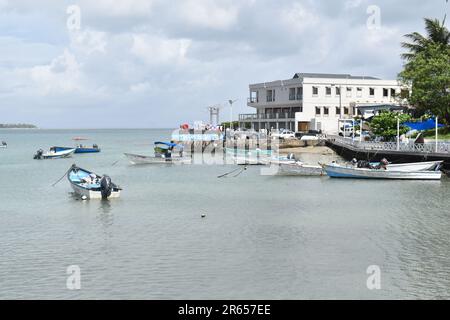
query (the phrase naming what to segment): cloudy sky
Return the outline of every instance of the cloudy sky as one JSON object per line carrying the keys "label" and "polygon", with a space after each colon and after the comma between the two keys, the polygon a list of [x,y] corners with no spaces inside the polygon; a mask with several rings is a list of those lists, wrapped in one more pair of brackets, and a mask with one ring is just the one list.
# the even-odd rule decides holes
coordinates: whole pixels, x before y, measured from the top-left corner
{"label": "cloudy sky", "polygon": [[[133,0],[122,1],[104,0],[52,0],[0,0],[0,123],[28,122],[46,128],[114,128],[149,127],[172,128],[182,123],[208,119],[206,106],[225,103],[229,98],[238,99],[234,113],[252,113],[246,105],[249,83],[291,78],[297,72],[349,73],[395,79],[402,66],[400,42],[404,34],[414,31],[423,31],[423,17],[436,17],[441,19],[448,8],[444,0],[336,0]],[[378,20],[373,5],[379,7],[381,20]],[[229,118],[229,109],[224,109],[224,117]]]}

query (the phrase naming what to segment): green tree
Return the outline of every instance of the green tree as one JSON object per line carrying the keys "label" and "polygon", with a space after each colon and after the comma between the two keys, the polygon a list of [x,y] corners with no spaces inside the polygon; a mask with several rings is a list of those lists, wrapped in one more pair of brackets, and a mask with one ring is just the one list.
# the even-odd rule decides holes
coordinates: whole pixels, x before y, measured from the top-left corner
{"label": "green tree", "polygon": [[448,47],[450,40],[450,33],[448,29],[437,19],[424,18],[427,35],[425,36],[417,32],[410,33],[405,35],[406,38],[410,40],[410,42],[402,42],[402,47],[409,50],[409,52],[402,54],[402,58],[408,61],[412,60],[420,53],[426,52],[430,45],[436,45],[442,48]]}
{"label": "green tree", "polygon": [[401,56],[405,59],[404,69],[399,75],[399,80],[405,88],[411,89],[412,93],[405,97],[409,103],[417,108],[418,115],[429,114],[438,116],[450,125],[450,98],[449,94],[450,86],[450,33],[443,23],[436,19],[431,19],[425,18],[426,37],[417,32],[405,35],[411,42],[402,42],[402,47],[409,50]]}
{"label": "green tree", "polygon": [[411,117],[407,114],[401,114],[387,111],[383,111],[378,115],[373,118],[370,124],[371,129],[375,135],[383,137],[385,141],[390,141],[394,140],[397,135],[397,129],[398,119],[400,119],[400,135],[404,134],[410,130],[409,128],[403,125],[404,122],[409,121]]}
{"label": "green tree", "polygon": [[430,113],[444,119],[447,124],[450,124],[450,96],[449,92],[450,88],[450,46],[444,49],[437,45],[429,45],[426,50],[417,54],[410,62],[405,65],[404,69],[399,75],[400,82],[405,86],[412,88],[411,94],[408,98],[408,102],[417,108],[420,113]]}

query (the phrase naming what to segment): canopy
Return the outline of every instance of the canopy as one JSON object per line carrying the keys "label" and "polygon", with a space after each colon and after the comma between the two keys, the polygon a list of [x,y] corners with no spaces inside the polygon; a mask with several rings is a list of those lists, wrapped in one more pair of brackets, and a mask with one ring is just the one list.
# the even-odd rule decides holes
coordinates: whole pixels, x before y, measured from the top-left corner
{"label": "canopy", "polygon": [[178,146],[178,145],[174,143],[160,142],[156,142],[153,144],[158,145],[164,145],[168,147],[174,147]]}
{"label": "canopy", "polygon": [[[436,127],[436,120],[434,119],[428,119],[427,121],[419,122],[408,122],[404,123],[404,125],[409,127],[413,130],[421,131],[433,129]],[[440,124],[438,124],[438,127],[444,127],[444,125]]]}

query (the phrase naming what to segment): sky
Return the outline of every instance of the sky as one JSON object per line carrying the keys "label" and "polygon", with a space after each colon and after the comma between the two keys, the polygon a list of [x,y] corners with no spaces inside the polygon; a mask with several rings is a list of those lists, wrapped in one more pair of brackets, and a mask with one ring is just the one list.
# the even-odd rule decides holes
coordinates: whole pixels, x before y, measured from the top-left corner
{"label": "sky", "polygon": [[123,0],[77,0],[0,0],[0,123],[31,123],[43,128],[177,128],[180,124],[209,119],[207,106],[223,105],[221,120],[228,121],[230,117],[229,99],[238,99],[232,110],[236,120],[238,113],[253,113],[254,109],[246,107],[249,84],[288,79],[298,72],[345,73],[395,79],[402,68],[400,43],[404,34],[415,31],[424,32],[423,17],[442,18],[450,5],[444,0],[333,0]]}

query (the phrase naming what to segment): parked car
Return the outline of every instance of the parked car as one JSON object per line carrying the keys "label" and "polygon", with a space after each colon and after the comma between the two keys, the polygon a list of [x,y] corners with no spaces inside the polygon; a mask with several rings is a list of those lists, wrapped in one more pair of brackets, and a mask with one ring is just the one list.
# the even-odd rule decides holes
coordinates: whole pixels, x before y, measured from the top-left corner
{"label": "parked car", "polygon": [[272,138],[277,138],[284,139],[295,138],[295,134],[294,132],[290,130],[285,129],[283,130],[278,132],[274,132],[271,134]]}

